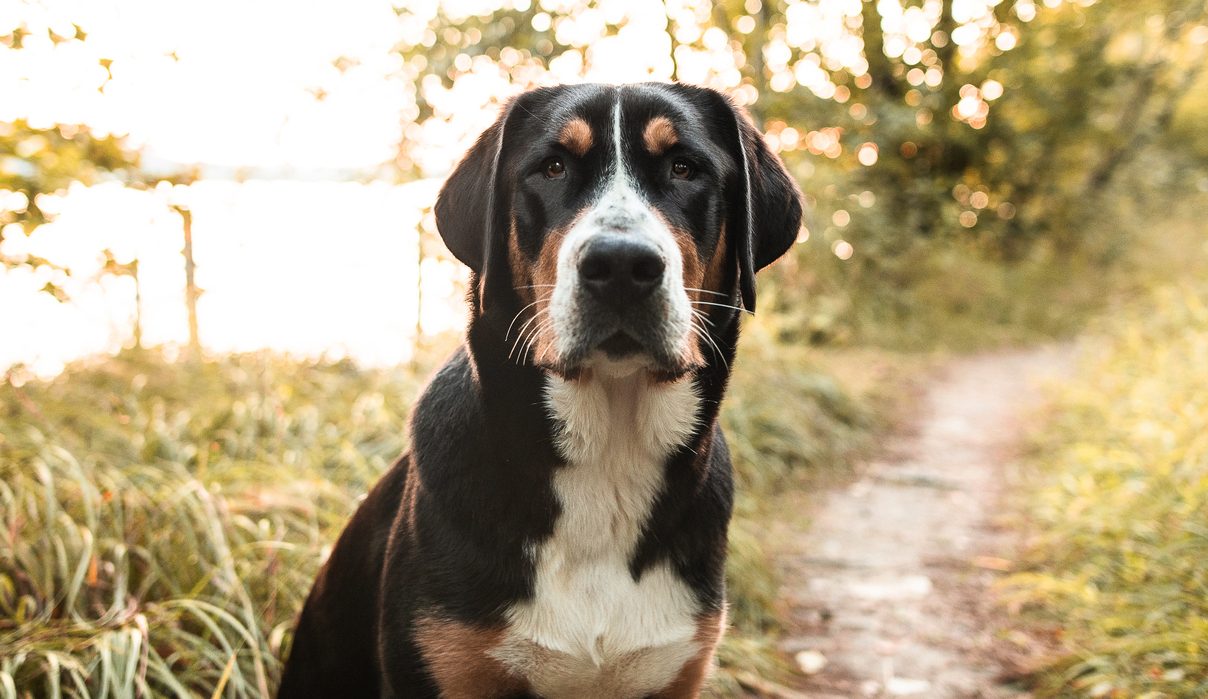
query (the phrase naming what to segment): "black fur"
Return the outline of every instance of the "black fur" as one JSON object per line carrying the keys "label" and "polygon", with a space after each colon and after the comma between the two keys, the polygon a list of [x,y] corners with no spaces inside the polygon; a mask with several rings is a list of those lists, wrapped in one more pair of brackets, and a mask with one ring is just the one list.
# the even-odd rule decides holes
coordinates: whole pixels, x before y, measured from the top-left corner
{"label": "black fur", "polygon": [[[517,97],[477,142],[445,184],[436,207],[437,224],[451,252],[474,271],[470,295],[472,314],[465,344],[434,377],[415,405],[411,422],[412,447],[369,494],[340,537],[301,614],[279,692],[279,697],[435,697],[438,693],[413,636],[416,618],[431,613],[481,627],[501,627],[506,608],[533,595],[534,565],[522,546],[549,537],[560,512],[551,477],[561,465],[543,393],[547,371],[565,372],[568,367],[543,367],[509,358],[508,325],[523,304],[511,279],[506,237],[512,220],[520,221],[520,248],[531,258],[540,247],[542,233],[563,224],[589,201],[610,153],[595,148],[555,190],[532,187],[529,178],[549,152],[558,152],[556,130],[572,114],[585,117],[597,130],[605,129],[618,94],[615,87],[583,85],[537,90]],[[796,236],[801,209],[797,187],[748,121],[721,95],[699,87],[651,84],[623,88],[625,114],[672,114],[683,133],[682,146],[700,167],[698,183],[671,190],[648,175],[662,166],[652,161],[640,169],[639,185],[676,226],[692,231],[703,261],[711,259],[724,223],[734,244],[726,249],[724,289],[733,304],[755,309],[754,273],[783,253]],[[698,432],[666,461],[665,482],[629,566],[635,580],[655,564],[667,560],[695,593],[702,613],[723,609],[725,543],[733,490],[728,450],[716,420],[738,340],[738,312],[733,308],[709,307],[719,353],[703,348],[708,364],[692,373],[702,399]]]}

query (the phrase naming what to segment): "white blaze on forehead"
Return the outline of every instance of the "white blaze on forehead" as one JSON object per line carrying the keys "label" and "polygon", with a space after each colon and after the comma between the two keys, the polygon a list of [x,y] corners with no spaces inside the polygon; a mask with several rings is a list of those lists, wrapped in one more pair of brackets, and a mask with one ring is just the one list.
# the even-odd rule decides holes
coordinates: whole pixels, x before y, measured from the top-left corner
{"label": "white blaze on forehead", "polygon": [[691,340],[691,305],[684,289],[682,253],[671,230],[646,200],[626,161],[623,132],[621,88],[612,111],[612,143],[614,150],[613,163],[599,197],[588,212],[568,233],[559,250],[557,266],[557,279],[550,306],[557,353],[563,356],[577,348],[585,323],[590,322],[579,309],[579,287],[578,264],[587,245],[599,235],[612,234],[627,236],[652,244],[665,262],[665,270],[660,287],[655,293],[661,298],[665,311],[663,334],[672,353],[680,354]]}

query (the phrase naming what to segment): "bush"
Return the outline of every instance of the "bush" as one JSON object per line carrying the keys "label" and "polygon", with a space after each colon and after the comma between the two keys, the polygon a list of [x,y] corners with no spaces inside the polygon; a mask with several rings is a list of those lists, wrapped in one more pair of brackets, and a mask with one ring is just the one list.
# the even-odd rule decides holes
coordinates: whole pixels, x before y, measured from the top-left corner
{"label": "bush", "polygon": [[1201,284],[1166,288],[1109,322],[1104,340],[1085,359],[1079,378],[1059,396],[1054,420],[1044,433],[1034,460],[1036,483],[1029,493],[1026,508],[1037,533],[1031,553],[1032,571],[1012,577],[1008,590],[1017,603],[1030,603],[1045,623],[1057,626],[1064,655],[1037,678],[1043,693],[1056,696],[1187,697],[1208,695],[1208,488],[1208,331],[1208,287]]}

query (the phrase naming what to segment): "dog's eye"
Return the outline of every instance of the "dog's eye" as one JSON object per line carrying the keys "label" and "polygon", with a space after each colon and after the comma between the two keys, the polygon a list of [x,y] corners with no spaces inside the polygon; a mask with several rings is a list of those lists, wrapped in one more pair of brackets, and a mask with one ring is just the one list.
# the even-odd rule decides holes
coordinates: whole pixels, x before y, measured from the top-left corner
{"label": "dog's eye", "polygon": [[685,161],[681,160],[675,160],[671,167],[671,174],[673,178],[682,179],[690,179],[693,174],[693,169],[691,165]]}
{"label": "dog's eye", "polygon": [[548,179],[558,179],[564,176],[566,172],[566,167],[564,161],[560,158],[551,158],[545,162],[543,169],[544,176]]}

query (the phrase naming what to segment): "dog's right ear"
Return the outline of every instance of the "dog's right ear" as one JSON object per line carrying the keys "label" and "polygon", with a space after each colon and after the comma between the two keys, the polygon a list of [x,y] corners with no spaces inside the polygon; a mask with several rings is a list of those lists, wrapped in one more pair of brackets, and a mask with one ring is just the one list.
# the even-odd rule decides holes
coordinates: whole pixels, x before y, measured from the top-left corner
{"label": "dog's right ear", "polygon": [[436,224],[441,237],[452,254],[477,274],[483,272],[495,210],[494,196],[497,191],[496,181],[504,128],[513,102],[509,102],[495,123],[482,133],[442,186],[434,210]]}

